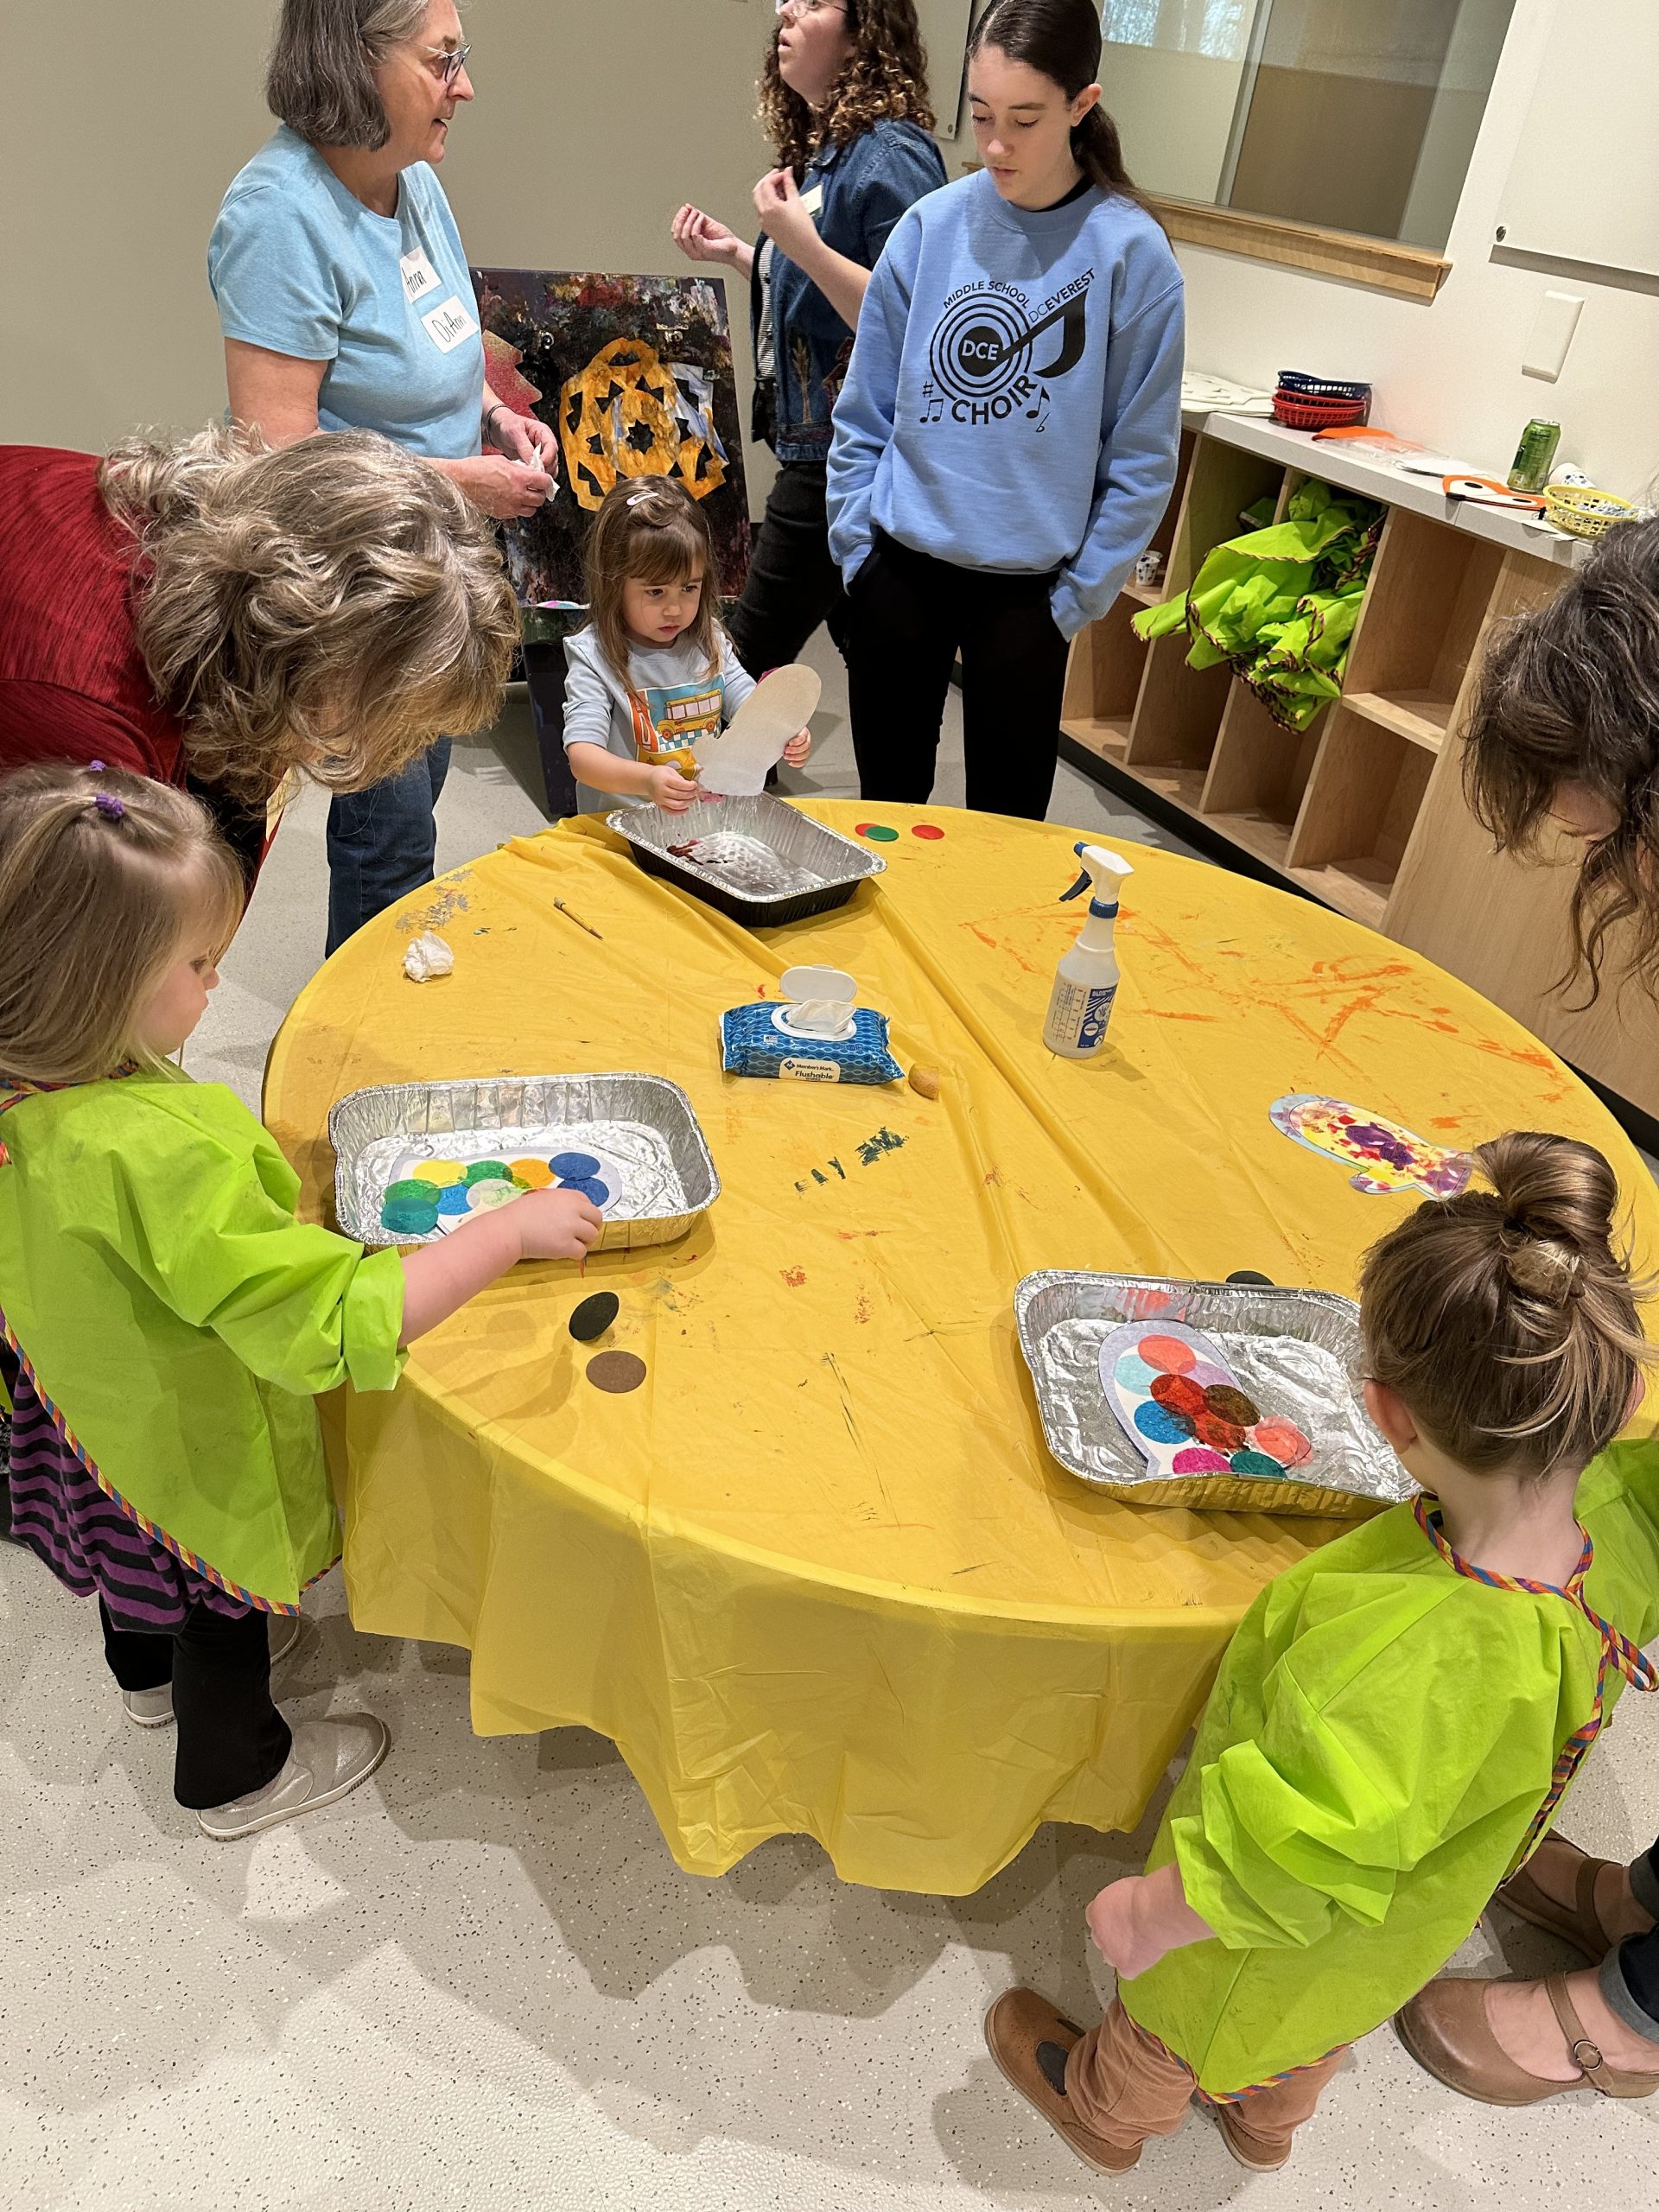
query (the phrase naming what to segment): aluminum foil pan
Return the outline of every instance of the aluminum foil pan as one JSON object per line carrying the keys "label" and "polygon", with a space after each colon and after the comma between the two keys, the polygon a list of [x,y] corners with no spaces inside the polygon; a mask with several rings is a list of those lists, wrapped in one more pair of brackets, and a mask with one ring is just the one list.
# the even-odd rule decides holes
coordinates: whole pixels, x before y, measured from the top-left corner
{"label": "aluminum foil pan", "polygon": [[[1059,1463],[1083,1480],[1131,1503],[1361,1517],[1415,1496],[1415,1485],[1363,1412],[1359,1398],[1361,1348],[1357,1304],[1332,1292],[1248,1285],[1185,1282],[1154,1277],[1046,1271],[1024,1277],[1014,1295],[1020,1347],[1031,1371],[1047,1447]],[[1100,1378],[1099,1350],[1109,1332],[1129,1321],[1155,1319],[1185,1323],[1211,1337],[1224,1352],[1247,1394],[1293,1421],[1314,1446],[1311,1459],[1277,1479],[1226,1474],[1157,1476],[1136,1451],[1106,1402]]]}
{"label": "aluminum foil pan", "polygon": [[690,1101],[681,1088],[663,1077],[635,1073],[601,1073],[464,1080],[368,1088],[340,1098],[329,1114],[328,1134],[336,1158],[336,1216],[342,1232],[370,1248],[435,1243],[447,1227],[420,1236],[394,1234],[382,1226],[381,1205],[388,1185],[409,1176],[420,1160],[550,1158],[568,1150],[596,1155],[616,1186],[604,1209],[605,1226],[596,1249],[626,1250],[672,1242],[720,1195],[720,1179]]}
{"label": "aluminum foil pan", "polygon": [[754,927],[798,919],[847,903],[860,881],[886,870],[880,856],[769,794],[708,800],[677,815],[655,808],[621,808],[607,816],[607,825],[628,842],[640,867],[667,877],[732,918]]}

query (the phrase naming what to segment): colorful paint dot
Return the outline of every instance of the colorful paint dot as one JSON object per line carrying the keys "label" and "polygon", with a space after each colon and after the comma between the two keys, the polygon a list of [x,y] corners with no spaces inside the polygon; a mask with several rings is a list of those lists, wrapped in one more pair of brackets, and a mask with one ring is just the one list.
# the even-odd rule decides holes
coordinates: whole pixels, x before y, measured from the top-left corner
{"label": "colorful paint dot", "polygon": [[597,1207],[602,1208],[610,1202],[611,1193],[609,1188],[604,1182],[594,1178],[574,1179],[568,1179],[561,1185],[561,1188],[578,1192]]}
{"label": "colorful paint dot", "polygon": [[856,825],[856,834],[872,842],[896,842],[899,835],[898,830],[884,824],[867,823]]}
{"label": "colorful paint dot", "polygon": [[1217,1366],[1213,1362],[1196,1361],[1188,1370],[1190,1379],[1204,1389],[1230,1386],[1233,1379],[1227,1370]]}
{"label": "colorful paint dot", "polygon": [[469,1211],[470,1190],[466,1183],[462,1182],[443,1189],[438,1195],[437,1210],[440,1216],[450,1217],[463,1215]]}
{"label": "colorful paint dot", "polygon": [[526,1189],[538,1189],[545,1186],[552,1180],[552,1172],[546,1162],[535,1159],[520,1159],[509,1163],[512,1173],[515,1180]]}
{"label": "colorful paint dot", "polygon": [[1190,1419],[1211,1408],[1206,1407],[1206,1394],[1187,1376],[1160,1374],[1152,1382],[1151,1395],[1155,1401],[1170,1410]]}
{"label": "colorful paint dot", "polygon": [[1152,1441],[1161,1443],[1179,1443],[1189,1440],[1193,1435],[1193,1424],[1149,1399],[1137,1407],[1134,1418],[1136,1429]]}
{"label": "colorful paint dot", "polygon": [[912,825],[912,834],[915,838],[928,842],[942,841],[945,833],[941,828],[931,823]]}
{"label": "colorful paint dot", "polygon": [[1279,1461],[1260,1452],[1249,1449],[1242,1449],[1231,1455],[1230,1465],[1232,1471],[1238,1475],[1276,1478],[1281,1476],[1284,1471]]}
{"label": "colorful paint dot", "polygon": [[511,1171],[505,1164],[499,1160],[481,1160],[470,1164],[465,1171],[467,1183],[471,1186],[491,1181],[507,1181],[511,1179]]}
{"label": "colorful paint dot", "polygon": [[1173,1471],[1178,1474],[1196,1473],[1220,1473],[1229,1471],[1230,1461],[1222,1454],[1208,1447],[1193,1446],[1184,1448],[1174,1454],[1172,1463]]}
{"label": "colorful paint dot", "polygon": [[1143,1396],[1148,1394],[1155,1376],[1155,1370],[1151,1368],[1133,1351],[1120,1355],[1114,1370],[1115,1380],[1120,1388],[1130,1394]]}
{"label": "colorful paint dot", "polygon": [[1198,1414],[1190,1425],[1198,1440],[1230,1455],[1241,1449],[1245,1443],[1245,1432],[1239,1427],[1207,1412]]}
{"label": "colorful paint dot", "polygon": [[1259,1410],[1253,1402],[1238,1389],[1226,1385],[1213,1385],[1203,1391],[1204,1409],[1244,1429],[1252,1427],[1260,1418]]}
{"label": "colorful paint dot", "polygon": [[389,1185],[385,1193],[385,1202],[435,1208],[438,1195],[429,1183],[409,1178]]}
{"label": "colorful paint dot", "polygon": [[597,1158],[585,1153],[572,1151],[552,1156],[548,1164],[552,1174],[564,1180],[579,1180],[595,1176],[599,1172],[601,1164]]}
{"label": "colorful paint dot", "polygon": [[461,1162],[447,1160],[435,1160],[420,1163],[411,1170],[411,1178],[438,1188],[450,1187],[463,1183],[467,1171]]}
{"label": "colorful paint dot", "polygon": [[509,1179],[496,1179],[480,1182],[469,1187],[467,1201],[469,1208],[476,1211],[493,1210],[516,1200],[522,1193]]}
{"label": "colorful paint dot", "polygon": [[1183,1376],[1194,1370],[1198,1357],[1191,1346],[1176,1338],[1150,1334],[1141,1338],[1139,1349],[1141,1357],[1155,1370]]}
{"label": "colorful paint dot", "polygon": [[1290,1421],[1279,1418],[1272,1418],[1257,1424],[1250,1439],[1252,1446],[1270,1454],[1283,1465],[1294,1467],[1312,1457],[1312,1446],[1305,1435]]}

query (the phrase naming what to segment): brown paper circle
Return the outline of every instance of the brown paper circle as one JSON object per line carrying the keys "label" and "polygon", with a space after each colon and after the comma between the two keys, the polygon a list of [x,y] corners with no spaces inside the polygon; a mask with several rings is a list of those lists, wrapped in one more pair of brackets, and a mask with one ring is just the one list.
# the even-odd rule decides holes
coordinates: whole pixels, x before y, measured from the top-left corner
{"label": "brown paper circle", "polygon": [[637,1389],[645,1381],[647,1372],[645,1363],[633,1353],[620,1351],[611,1351],[596,1355],[589,1363],[586,1370],[587,1377],[595,1387],[612,1394],[624,1394]]}

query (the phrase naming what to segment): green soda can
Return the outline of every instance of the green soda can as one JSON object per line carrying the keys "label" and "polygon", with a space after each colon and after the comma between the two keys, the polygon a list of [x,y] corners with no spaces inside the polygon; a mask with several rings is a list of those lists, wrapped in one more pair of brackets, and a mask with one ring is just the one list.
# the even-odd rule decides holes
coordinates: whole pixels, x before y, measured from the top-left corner
{"label": "green soda can", "polygon": [[1559,423],[1535,417],[1524,429],[1507,480],[1510,490],[1523,493],[1539,493],[1545,487],[1560,442],[1561,429]]}

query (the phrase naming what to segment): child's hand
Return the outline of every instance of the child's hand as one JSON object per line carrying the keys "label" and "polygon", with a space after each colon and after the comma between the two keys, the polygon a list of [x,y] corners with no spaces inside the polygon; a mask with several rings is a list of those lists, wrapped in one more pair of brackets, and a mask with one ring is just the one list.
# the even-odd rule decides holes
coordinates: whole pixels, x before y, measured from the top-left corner
{"label": "child's hand", "polygon": [[687,810],[703,796],[699,785],[689,779],[673,765],[664,765],[649,769],[646,779],[647,795],[652,804],[670,813],[680,813]]}
{"label": "child's hand", "polygon": [[1155,1935],[1150,1936],[1139,1924],[1135,1907],[1144,1878],[1131,1876],[1118,1880],[1100,1891],[1085,1910],[1085,1920],[1095,1945],[1120,1977],[1128,1980],[1146,1971],[1161,1958],[1168,1946]]}
{"label": "child's hand", "polygon": [[805,762],[811,750],[812,738],[809,729],[804,729],[786,744],[782,758],[785,763],[791,767],[799,767]]}
{"label": "child's hand", "polygon": [[522,1254],[525,1259],[582,1259],[597,1241],[603,1227],[603,1215],[584,1194],[573,1190],[544,1188],[527,1192],[514,1202],[509,1211],[520,1232]]}

